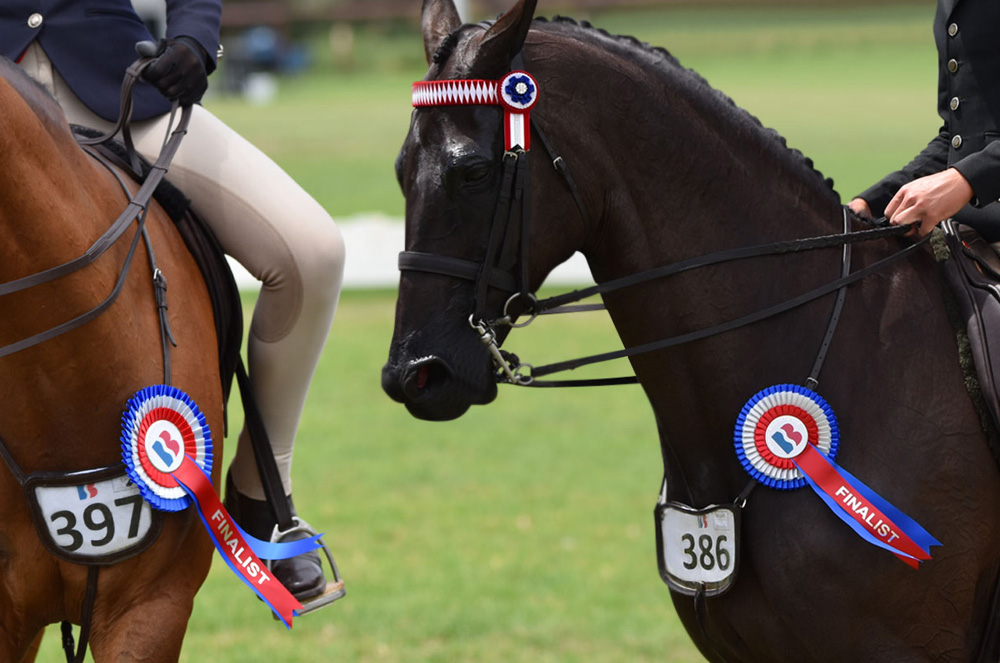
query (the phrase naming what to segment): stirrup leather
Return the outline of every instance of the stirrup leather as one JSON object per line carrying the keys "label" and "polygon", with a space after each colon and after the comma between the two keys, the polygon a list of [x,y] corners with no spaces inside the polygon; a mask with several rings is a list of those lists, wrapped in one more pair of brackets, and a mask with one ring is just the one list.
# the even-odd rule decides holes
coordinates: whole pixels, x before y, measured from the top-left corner
{"label": "stirrup leather", "polygon": [[[322,608],[345,596],[346,592],[345,584],[339,573],[334,557],[321,537],[319,542],[333,576],[333,580],[328,580],[325,588],[320,594],[304,600],[300,599],[303,608],[297,611],[298,616],[304,615]],[[310,537],[315,536],[319,533],[305,521],[297,516],[292,516],[293,525],[285,530],[281,530],[279,524],[274,526],[270,539],[271,544],[283,541],[289,534],[298,533],[303,533]],[[263,560],[270,572],[275,560]]]}

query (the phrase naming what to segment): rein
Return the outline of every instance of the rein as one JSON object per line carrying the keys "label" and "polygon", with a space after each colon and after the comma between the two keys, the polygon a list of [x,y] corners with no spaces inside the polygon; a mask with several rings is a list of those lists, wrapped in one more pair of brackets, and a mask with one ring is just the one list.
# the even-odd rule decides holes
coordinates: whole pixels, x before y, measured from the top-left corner
{"label": "rein", "polygon": [[[850,232],[848,214],[845,207],[843,233],[724,250],[658,267],[539,301],[531,291],[528,282],[529,178],[525,177],[528,138],[511,140],[511,109],[503,103],[500,93],[514,75],[532,79],[524,71],[515,71],[500,81],[468,80],[424,81],[413,84],[413,104],[415,108],[475,105],[499,105],[505,107],[505,148],[500,188],[486,252],[481,262],[422,252],[404,251],[399,254],[398,267],[401,271],[417,271],[454,277],[475,282],[473,311],[468,322],[492,355],[498,382],[522,386],[545,387],[598,386],[639,383],[635,376],[577,380],[542,380],[538,378],[592,364],[648,353],[707,338],[778,315],[834,292],[839,293],[809,381],[815,384],[838,321],[847,286],[910,256],[929,239],[929,235],[861,270],[850,272],[849,247],[857,243],[902,236],[910,231],[912,226],[888,226],[883,218],[877,228]],[[539,315],[603,309],[603,305],[572,305],[581,300],[703,267],[750,258],[817,250],[844,246],[840,277],[808,292],[747,315],[714,326],[633,347],[535,367],[521,361],[516,355],[500,349],[495,327],[525,327]],[[529,127],[544,146],[555,169],[559,172],[585,222],[589,222],[588,212],[564,159],[557,154],[536,122]],[[520,220],[520,254],[517,275],[496,266],[509,229]],[[487,295],[490,288],[513,292],[504,306],[501,318],[487,319]],[[525,323],[516,323],[518,314],[510,312],[517,301],[529,318]],[[538,100],[533,96],[528,109]]]}
{"label": "rein", "polygon": [[[928,240],[928,235],[907,247],[858,271],[851,273],[845,259],[841,277],[803,294],[750,314],[707,328],[629,348],[536,367],[522,363],[515,367],[515,374],[522,386],[582,386],[588,382],[536,383],[535,378],[581,367],[587,365],[646,353],[676,346],[710,337],[775,316],[842,289],[909,256]],[[777,255],[821,249],[902,235],[910,230],[910,225],[807,238],[790,242],[782,242],[719,252],[645,271],[600,285],[554,297],[538,302],[538,313],[551,312],[563,302],[570,302],[698,268],[751,257]],[[828,346],[832,332],[828,332],[823,346]],[[527,366],[531,374],[524,375],[520,369]],[[617,379],[635,381],[634,377]]]}
{"label": "rein", "polygon": [[[187,130],[191,112],[191,107],[182,108],[179,124],[167,139],[155,164],[134,197],[130,197],[126,208],[104,233],[80,256],[55,267],[12,281],[0,284],[0,297],[50,282],[89,266],[120,240],[134,220],[137,224],[137,229],[125,258],[118,278],[111,292],[104,300],[88,311],[62,324],[19,341],[0,347],[0,359],[55,338],[81,326],[98,317],[114,303],[124,286],[139,239],[144,232],[144,225],[149,204],[155,190],[162,180]],[[131,91],[142,72],[154,60],[146,59],[137,61],[127,71],[122,93],[122,112],[117,125],[110,133],[96,138],[79,141],[81,145],[94,145],[108,141],[120,130],[129,137],[126,142],[130,145],[131,139],[126,127],[131,115]],[[156,280],[157,293],[162,289],[162,281]]]}

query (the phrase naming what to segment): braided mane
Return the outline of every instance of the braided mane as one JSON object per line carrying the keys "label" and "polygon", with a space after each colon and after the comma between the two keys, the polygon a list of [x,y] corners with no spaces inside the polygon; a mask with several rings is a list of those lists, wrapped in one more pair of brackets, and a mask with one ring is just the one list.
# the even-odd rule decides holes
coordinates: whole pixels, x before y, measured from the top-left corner
{"label": "braided mane", "polygon": [[685,67],[665,48],[651,45],[632,36],[614,35],[592,25],[586,21],[578,21],[570,17],[554,16],[551,21],[544,18],[535,18],[536,22],[546,23],[555,26],[565,26],[576,32],[603,40],[607,44],[618,46],[623,51],[636,57],[641,57],[653,67],[665,74],[675,74],[680,71],[695,89],[721,102],[723,107],[730,109],[738,120],[746,121],[760,130],[763,135],[780,147],[779,153],[788,159],[792,165],[813,175],[819,182],[840,199],[833,187],[833,179],[825,177],[814,165],[813,161],[797,149],[789,147],[785,138],[775,130],[764,126],[758,118],[739,106],[728,96],[710,85],[707,80],[693,70]]}
{"label": "braided mane", "polygon": [[[793,169],[812,176],[821,187],[825,187],[839,201],[839,194],[835,191],[833,180],[826,177],[814,166],[814,162],[800,151],[789,146],[785,138],[776,130],[764,126],[758,118],[739,106],[727,95],[713,87],[708,81],[695,71],[685,67],[665,48],[651,45],[632,36],[614,35],[585,21],[556,15],[551,20],[537,16],[534,21],[602,40],[605,45],[617,47],[626,56],[642,58],[652,67],[675,80],[677,72],[698,92],[718,101],[721,108],[729,110],[735,119],[758,129],[763,136],[778,148],[777,155],[788,160]],[[459,44],[459,32],[471,26],[465,25],[448,35],[437,48],[431,62],[442,67],[453,54]],[[478,27],[487,27],[493,22],[483,22]]]}

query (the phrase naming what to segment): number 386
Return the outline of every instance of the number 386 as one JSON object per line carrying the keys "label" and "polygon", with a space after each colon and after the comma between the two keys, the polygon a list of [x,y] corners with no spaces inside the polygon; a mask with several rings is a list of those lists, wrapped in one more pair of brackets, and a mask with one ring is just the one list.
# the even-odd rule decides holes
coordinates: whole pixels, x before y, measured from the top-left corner
{"label": "number 386", "polygon": [[729,551],[724,545],[727,539],[727,535],[720,535],[714,538],[706,534],[700,535],[697,539],[691,534],[684,534],[681,538],[684,544],[683,553],[687,558],[682,565],[687,569],[692,570],[699,567],[710,572],[716,568],[723,571],[728,570],[731,563],[731,556]]}

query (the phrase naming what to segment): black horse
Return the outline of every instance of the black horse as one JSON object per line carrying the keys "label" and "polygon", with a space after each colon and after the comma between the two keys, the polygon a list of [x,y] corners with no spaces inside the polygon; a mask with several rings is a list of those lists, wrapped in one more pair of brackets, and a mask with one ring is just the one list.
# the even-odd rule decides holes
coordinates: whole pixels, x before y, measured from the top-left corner
{"label": "black horse", "polygon": [[[446,421],[496,397],[497,369],[509,371],[509,357],[498,352],[511,318],[534,305],[530,295],[551,269],[577,251],[584,253],[598,285],[723,251],[843,232],[845,219],[838,195],[805,158],[664,51],[566,20],[533,21],[535,1],[522,0],[494,23],[462,26],[451,0],[423,0],[423,31],[429,68],[425,81],[503,80],[538,95],[530,116],[531,157],[506,144],[511,107],[488,103],[418,106],[396,167],[406,201],[406,240],[394,336],[382,377],[384,390],[420,418]],[[856,537],[810,490],[755,489],[741,510],[737,578],[725,593],[671,591],[682,622],[704,655],[711,661],[948,661],[997,660],[990,635],[1000,556],[1000,481],[977,410],[965,386],[934,260],[927,248],[892,237],[854,246],[851,269],[860,272],[910,245],[907,257],[850,285],[817,389],[837,411],[841,445],[836,461],[922,525],[943,543],[917,571]],[[838,290],[757,321],[753,314],[837,281],[844,269],[842,246],[723,262],[607,292],[603,299],[626,349],[692,333],[693,340],[629,357],[656,415],[664,463],[665,501],[701,508],[742,502],[748,478],[733,449],[734,422],[751,395],[773,384],[800,383],[814,372]],[[711,336],[694,333],[748,317],[755,321]]]}

